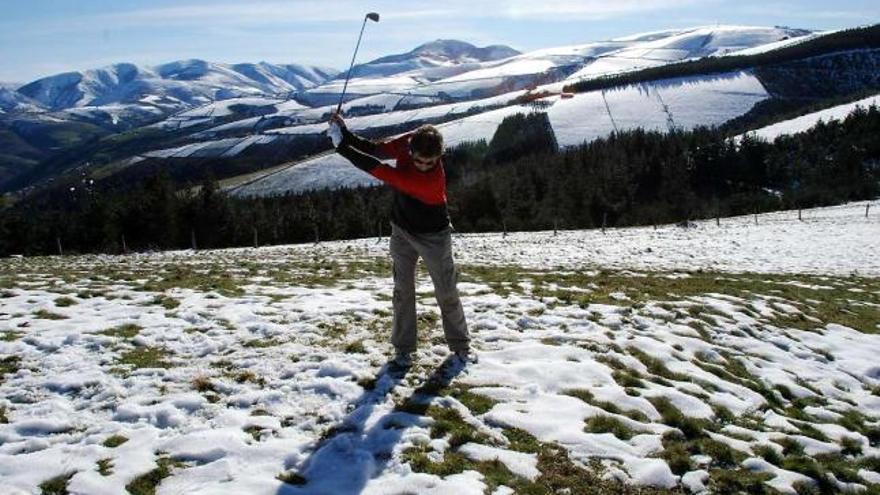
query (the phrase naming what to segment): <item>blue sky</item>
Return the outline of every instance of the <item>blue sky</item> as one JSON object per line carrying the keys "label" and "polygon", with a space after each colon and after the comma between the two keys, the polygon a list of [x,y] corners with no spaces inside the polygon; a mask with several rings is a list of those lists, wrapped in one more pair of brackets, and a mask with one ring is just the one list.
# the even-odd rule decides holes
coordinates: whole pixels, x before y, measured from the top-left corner
{"label": "blue sky", "polygon": [[716,23],[832,29],[880,22],[880,8],[876,0],[799,1],[707,0],[411,0],[403,1],[313,0],[0,0],[0,81],[24,82],[64,71],[93,68],[124,61],[150,65],[193,57],[218,62],[250,62],[297,63],[347,69],[364,13],[377,10],[382,16],[381,23],[369,25],[357,60],[365,61],[385,55],[408,51],[422,43],[440,38],[459,39],[479,45],[505,44],[522,51],[605,39],[639,32]]}

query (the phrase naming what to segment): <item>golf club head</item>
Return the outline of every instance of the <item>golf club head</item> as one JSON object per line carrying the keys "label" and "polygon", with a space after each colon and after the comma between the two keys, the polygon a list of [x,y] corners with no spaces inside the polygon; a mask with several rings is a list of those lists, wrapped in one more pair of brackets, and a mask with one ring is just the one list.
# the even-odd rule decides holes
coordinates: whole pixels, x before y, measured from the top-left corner
{"label": "golf club head", "polygon": [[367,18],[375,22],[379,22],[380,17],[378,13],[374,12],[371,12],[367,14],[366,17]]}

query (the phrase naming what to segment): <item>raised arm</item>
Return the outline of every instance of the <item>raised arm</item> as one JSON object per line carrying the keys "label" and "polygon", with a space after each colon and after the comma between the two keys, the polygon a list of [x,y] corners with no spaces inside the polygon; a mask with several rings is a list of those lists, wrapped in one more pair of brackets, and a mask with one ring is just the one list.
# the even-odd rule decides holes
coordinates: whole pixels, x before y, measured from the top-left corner
{"label": "raised arm", "polygon": [[333,114],[330,120],[330,124],[335,123],[339,126],[342,137],[342,141],[338,148],[349,147],[366,154],[382,159],[394,159],[393,150],[389,147],[387,142],[377,142],[360,137],[351,132],[347,127],[342,117],[338,114]]}

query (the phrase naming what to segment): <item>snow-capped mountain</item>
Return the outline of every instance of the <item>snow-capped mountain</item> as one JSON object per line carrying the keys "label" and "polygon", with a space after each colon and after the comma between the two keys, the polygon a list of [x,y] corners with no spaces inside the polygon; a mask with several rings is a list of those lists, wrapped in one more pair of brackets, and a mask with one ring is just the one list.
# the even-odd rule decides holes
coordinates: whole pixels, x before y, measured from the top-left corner
{"label": "snow-capped mountain", "polygon": [[4,113],[23,112],[30,112],[44,110],[44,108],[36,101],[16,91],[14,87],[0,85],[0,112]]}
{"label": "snow-capped mountain", "polygon": [[295,65],[251,64],[224,64],[207,62],[202,60],[183,60],[152,67],[144,67],[128,63],[121,63],[98,69],[64,73],[40,79],[18,88],[18,93],[33,99],[52,110],[62,110],[75,107],[96,106],[139,102],[145,98],[164,98],[190,105],[234,97],[286,93],[315,86],[336,75],[336,70]]}
{"label": "snow-capped mountain", "polygon": [[[516,49],[501,45],[494,45],[483,47],[478,47],[466,42],[455,40],[436,40],[417,47],[409,52],[382,57],[366,63],[355,66],[352,70],[352,77],[364,77],[387,76],[419,69],[448,68],[470,64],[475,64],[503,59],[520,54]],[[339,75],[344,77],[344,73]]]}

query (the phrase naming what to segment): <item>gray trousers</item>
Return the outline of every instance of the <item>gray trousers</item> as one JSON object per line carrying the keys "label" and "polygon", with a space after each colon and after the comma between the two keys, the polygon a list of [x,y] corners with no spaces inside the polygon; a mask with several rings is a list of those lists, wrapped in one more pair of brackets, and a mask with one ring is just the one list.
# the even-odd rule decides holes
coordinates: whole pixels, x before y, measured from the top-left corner
{"label": "gray trousers", "polygon": [[433,282],[435,294],[442,316],[442,324],[447,344],[453,352],[469,348],[469,335],[463,309],[457,288],[457,276],[452,253],[451,228],[436,233],[418,234],[411,233],[392,223],[392,234],[390,240],[390,252],[392,257],[394,286],[393,297],[393,308],[392,343],[398,353],[409,353],[415,351],[417,345],[416,322],[416,293],[415,288],[416,268],[418,257],[422,258]]}

